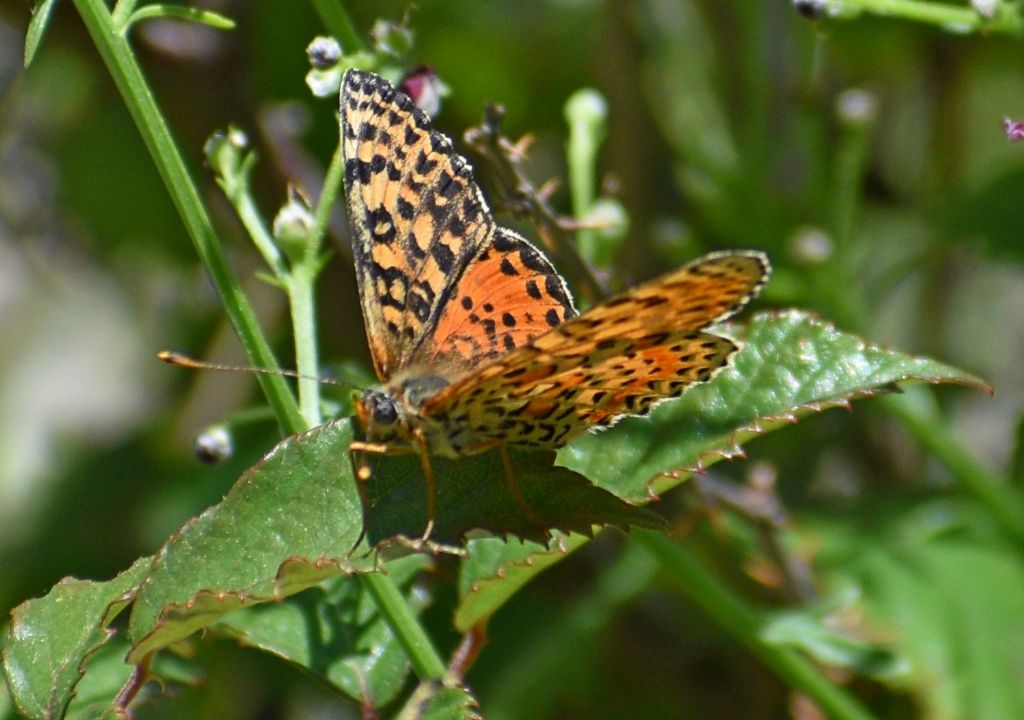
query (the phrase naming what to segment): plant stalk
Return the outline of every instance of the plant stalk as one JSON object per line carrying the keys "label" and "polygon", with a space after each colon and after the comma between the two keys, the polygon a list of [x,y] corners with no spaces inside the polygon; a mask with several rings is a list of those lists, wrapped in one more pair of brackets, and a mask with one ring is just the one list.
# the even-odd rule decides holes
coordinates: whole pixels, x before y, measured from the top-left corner
{"label": "plant stalk", "polygon": [[[119,33],[109,10],[102,0],[74,0],[75,5],[112,76],[137,126],[200,257],[221,297],[226,313],[250,361],[257,367],[277,370],[278,364],[260,328],[255,314],[232,271],[194,183],[125,36]],[[262,374],[257,379],[282,426],[291,434],[305,429],[305,423],[284,377]]]}
{"label": "plant stalk", "polygon": [[685,548],[662,533],[645,530],[633,529],[629,537],[659,560],[668,577],[681,591],[695,602],[723,629],[741,642],[785,682],[808,695],[828,717],[834,720],[874,720],[874,716],[853,696],[827,679],[813,664],[792,649],[766,643],[761,634],[765,622],[760,613],[746,604],[719,581]]}
{"label": "plant stalk", "polygon": [[359,574],[362,582],[373,597],[379,610],[387,619],[392,630],[410,658],[414,669],[421,680],[442,680],[446,671],[446,666],[436,651],[423,628],[410,610],[403,596],[388,576],[378,572]]}
{"label": "plant stalk", "polygon": [[927,389],[910,387],[901,395],[888,395],[877,398],[884,408],[905,427],[919,444],[945,465],[962,487],[979,502],[1002,527],[1018,541],[1024,543],[1024,496],[1011,485],[985,467],[967,451],[946,425],[937,408],[929,407],[926,403],[933,405],[934,401],[926,395]]}
{"label": "plant stalk", "polygon": [[[277,370],[278,365],[261,331],[252,308],[233,274],[199,194],[125,36],[118,31],[118,27],[103,0],[74,0],[75,5],[112,76],[135,122],[190,236],[201,260],[209,272],[231,322],[251,362],[258,367]],[[381,604],[380,610],[408,652],[417,671],[423,678],[438,679],[445,673],[443,662],[390,578],[380,573],[368,573],[360,576]],[[257,378],[281,425],[291,434],[307,429],[307,422],[282,376],[259,374]],[[120,4],[121,13],[127,14],[134,5],[131,1]],[[303,318],[310,317],[305,311],[300,311]]]}

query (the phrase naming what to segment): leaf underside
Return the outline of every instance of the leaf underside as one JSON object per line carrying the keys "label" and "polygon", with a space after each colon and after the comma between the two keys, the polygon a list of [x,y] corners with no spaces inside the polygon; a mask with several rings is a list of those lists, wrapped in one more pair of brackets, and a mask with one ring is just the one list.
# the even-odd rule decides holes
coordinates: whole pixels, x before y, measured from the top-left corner
{"label": "leaf underside", "polygon": [[[595,526],[614,526],[624,529],[635,526],[659,529],[665,525],[660,517],[649,511],[624,502],[610,492],[596,487],[580,474],[554,465],[555,453],[511,451],[511,479],[506,469],[499,449],[456,461],[430,457],[432,471],[437,479],[434,491],[435,505],[430,540],[442,544],[464,544],[466,534],[475,529],[483,529],[492,534],[546,542],[554,530],[590,534]],[[428,487],[417,455],[366,458],[374,473],[362,486],[367,538],[373,547],[399,536],[415,540],[422,536],[428,520]]]}

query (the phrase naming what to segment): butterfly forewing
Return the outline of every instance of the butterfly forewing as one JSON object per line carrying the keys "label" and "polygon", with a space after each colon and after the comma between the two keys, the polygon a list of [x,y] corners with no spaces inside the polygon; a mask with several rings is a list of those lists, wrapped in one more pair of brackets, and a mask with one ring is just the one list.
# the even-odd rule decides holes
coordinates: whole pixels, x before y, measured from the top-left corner
{"label": "butterfly forewing", "polygon": [[469,262],[490,242],[495,224],[465,160],[453,151],[449,139],[431,129],[428,117],[406,96],[375,75],[350,69],[344,77],[341,95],[341,125],[349,217],[353,230],[353,252],[368,340],[378,376],[385,381],[397,370],[407,366],[419,347],[433,339],[437,320]]}

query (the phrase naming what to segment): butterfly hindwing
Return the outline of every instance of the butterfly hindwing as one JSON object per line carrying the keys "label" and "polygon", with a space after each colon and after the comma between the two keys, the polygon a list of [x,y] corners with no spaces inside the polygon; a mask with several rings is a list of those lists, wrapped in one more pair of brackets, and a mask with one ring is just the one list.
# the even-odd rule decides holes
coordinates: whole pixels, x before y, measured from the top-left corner
{"label": "butterfly hindwing", "polygon": [[422,344],[432,338],[439,317],[467,265],[492,239],[494,223],[466,160],[454,152],[448,139],[431,128],[428,117],[404,94],[376,75],[349,69],[343,78],[340,113],[349,219],[353,230],[353,252],[368,340],[378,376],[384,381],[406,365]]}
{"label": "butterfly hindwing", "polygon": [[707,326],[737,313],[759,290],[770,272],[766,257],[759,253],[716,253],[599,305],[447,387],[420,408],[425,415],[439,418],[449,428],[472,428],[463,442],[484,444],[496,440],[540,447],[558,447],[588,427],[605,425],[622,415],[644,415],[658,401],[679,395],[694,383],[706,381],[727,364],[737,347],[733,341],[704,331]]}

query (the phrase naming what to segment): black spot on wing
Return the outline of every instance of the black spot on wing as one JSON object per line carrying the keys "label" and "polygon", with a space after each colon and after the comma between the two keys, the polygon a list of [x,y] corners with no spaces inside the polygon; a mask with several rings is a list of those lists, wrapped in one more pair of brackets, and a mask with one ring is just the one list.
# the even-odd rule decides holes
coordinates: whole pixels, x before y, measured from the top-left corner
{"label": "black spot on wing", "polygon": [[441,242],[433,242],[431,249],[431,254],[438,266],[446,275],[451,273],[455,260],[455,256],[449,247]]}
{"label": "black spot on wing", "polygon": [[415,207],[403,198],[399,196],[396,201],[396,208],[400,217],[405,220],[409,221],[413,219],[415,215]]}

